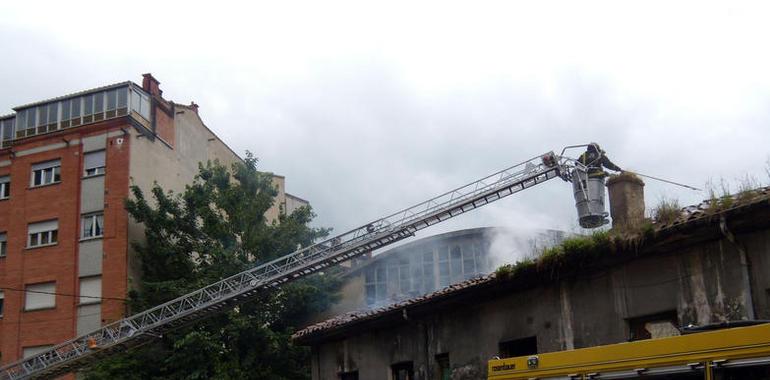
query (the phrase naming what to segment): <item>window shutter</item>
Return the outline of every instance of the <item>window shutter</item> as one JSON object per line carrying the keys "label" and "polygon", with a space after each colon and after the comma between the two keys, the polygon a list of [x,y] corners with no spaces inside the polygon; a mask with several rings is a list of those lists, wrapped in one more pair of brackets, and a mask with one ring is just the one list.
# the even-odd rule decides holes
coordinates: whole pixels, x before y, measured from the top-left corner
{"label": "window shutter", "polygon": [[60,160],[52,160],[54,161],[50,161],[34,164],[32,166],[32,171],[33,171],[50,168],[53,167],[60,166]]}
{"label": "window shutter", "polygon": [[91,152],[85,154],[84,163],[85,170],[105,166],[105,151],[103,150],[101,151]]}
{"label": "window shutter", "polygon": [[47,231],[54,230],[58,230],[58,220],[53,220],[49,221],[41,222],[30,224],[28,227],[28,233],[30,234]]}
{"label": "window shutter", "polygon": [[0,176],[0,184],[5,183],[9,183],[10,181],[10,176]]}
{"label": "window shutter", "polygon": [[80,294],[79,303],[81,304],[96,303],[100,302],[100,298],[92,298],[95,297],[101,297],[102,292],[101,285],[101,276],[95,277],[86,277],[80,279]]}
{"label": "window shutter", "polygon": [[50,349],[54,346],[52,345],[42,345],[44,346],[39,346],[27,347],[23,348],[23,358],[25,359],[29,357],[37,355]]}
{"label": "window shutter", "polygon": [[27,285],[25,295],[25,310],[31,310],[55,307],[55,295],[50,293],[55,293],[56,289],[55,282],[50,282],[48,283]]}

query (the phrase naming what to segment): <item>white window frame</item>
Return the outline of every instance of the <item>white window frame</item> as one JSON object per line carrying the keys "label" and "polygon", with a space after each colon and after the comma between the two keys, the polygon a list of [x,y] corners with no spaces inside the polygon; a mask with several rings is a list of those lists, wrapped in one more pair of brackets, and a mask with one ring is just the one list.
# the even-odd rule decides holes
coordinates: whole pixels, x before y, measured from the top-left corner
{"label": "white window frame", "polygon": [[4,200],[9,198],[10,196],[10,175],[3,175],[5,176],[0,176],[0,200]]}
{"label": "white window frame", "polygon": [[4,291],[0,290],[0,318],[2,318],[4,314]]}
{"label": "white window frame", "polygon": [[[383,263],[377,263],[364,270],[365,293],[366,303],[369,305],[374,305],[384,301],[387,299],[387,269]],[[369,302],[370,298],[373,302]]]}
{"label": "white window frame", "polygon": [[[32,165],[30,181],[30,187],[39,187],[53,184],[61,182],[61,161],[57,159]],[[37,174],[40,171],[40,183],[36,183]]]}
{"label": "white window frame", "polygon": [[[88,152],[84,154],[84,177],[91,177],[105,174],[106,162],[106,152],[107,151],[103,150],[98,151]],[[93,166],[88,166],[88,157],[96,155],[98,154],[102,154],[101,165]]]}
{"label": "white window frame", "polygon": [[7,233],[5,232],[0,232],[0,257],[6,257],[7,255]]}
{"label": "white window frame", "polygon": [[58,244],[58,220],[51,220],[42,222],[32,223],[28,225],[27,244],[27,248],[33,248],[49,246]]}
{"label": "white window frame", "polygon": [[[56,307],[56,282],[54,281],[42,283],[30,284],[25,285],[24,311],[31,311],[51,309]],[[32,298],[39,302],[45,304],[41,306],[30,306],[29,303]],[[53,289],[38,290],[40,287],[52,285],[53,285]],[[34,287],[36,290],[29,290]]]}
{"label": "white window frame", "polygon": [[[103,237],[104,233],[104,213],[91,213],[93,214],[83,215],[81,219],[81,239],[92,239],[99,238]],[[87,227],[87,222],[91,222],[90,227]]]}

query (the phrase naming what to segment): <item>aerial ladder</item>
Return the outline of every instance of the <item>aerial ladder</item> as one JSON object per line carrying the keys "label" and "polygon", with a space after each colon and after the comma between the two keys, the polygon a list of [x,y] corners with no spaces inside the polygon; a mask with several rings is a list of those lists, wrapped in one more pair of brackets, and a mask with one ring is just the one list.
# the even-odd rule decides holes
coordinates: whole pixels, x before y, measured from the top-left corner
{"label": "aerial ladder", "polygon": [[604,183],[588,180],[586,165],[564,155],[567,149],[585,147],[586,145],[566,146],[559,155],[551,152],[535,157],[385,217],[229,277],[188,294],[123,319],[105,325],[98,329],[57,345],[48,350],[9,364],[0,368],[0,380],[34,379],[51,378],[81,369],[103,358],[149,342],[172,330],[234,307],[293,281],[412,236],[418,231],[537,185],[557,177],[572,183],[581,226],[591,228],[605,224],[607,214],[604,210]]}

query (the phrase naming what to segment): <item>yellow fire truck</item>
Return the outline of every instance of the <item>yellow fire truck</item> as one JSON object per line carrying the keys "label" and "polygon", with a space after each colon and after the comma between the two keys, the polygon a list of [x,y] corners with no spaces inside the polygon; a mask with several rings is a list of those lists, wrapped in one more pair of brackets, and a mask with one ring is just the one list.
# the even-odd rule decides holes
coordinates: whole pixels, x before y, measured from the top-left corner
{"label": "yellow fire truck", "polygon": [[682,379],[731,380],[770,380],[770,322],[753,326],[728,328],[719,330],[694,333],[679,336],[639,341],[520,357],[491,360],[488,364],[489,380],[511,380],[516,379],[539,380],[630,379],[678,380]]}

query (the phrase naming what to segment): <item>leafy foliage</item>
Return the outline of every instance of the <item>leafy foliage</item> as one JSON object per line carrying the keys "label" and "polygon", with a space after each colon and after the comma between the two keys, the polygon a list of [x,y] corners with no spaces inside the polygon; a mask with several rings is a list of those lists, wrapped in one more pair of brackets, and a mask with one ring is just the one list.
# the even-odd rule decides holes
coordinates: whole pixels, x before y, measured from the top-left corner
{"label": "leafy foliage", "polygon": [[[194,182],[181,194],[167,192],[157,185],[152,189],[150,200],[139,187],[132,187],[133,198],[126,200],[125,205],[131,217],[145,226],[146,241],[132,244],[141,261],[142,277],[138,289],[129,295],[131,310],[140,311],[183,295],[191,291],[258,264],[292,252],[328,234],[328,230],[308,227],[314,215],[310,207],[302,207],[289,215],[281,214],[277,222],[269,222],[265,216],[276,195],[271,174],[257,172],[255,157],[248,153],[245,162],[234,164],[230,170],[215,161],[201,166]],[[291,334],[312,314],[323,310],[334,302],[339,284],[338,277],[328,271],[326,276],[316,276],[284,286],[281,290],[186,328],[175,331],[141,348],[104,360],[84,374],[89,379],[305,379],[310,377],[309,365],[310,359],[307,348],[294,346],[290,340]]]}

